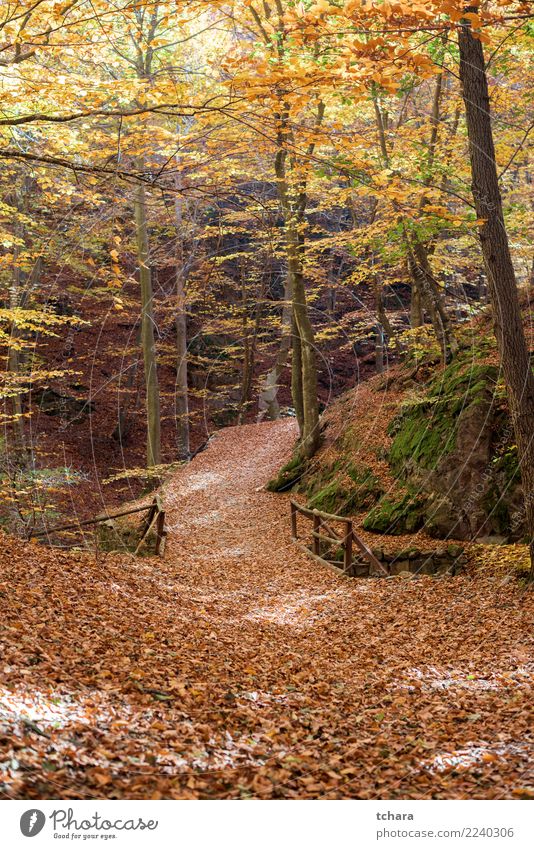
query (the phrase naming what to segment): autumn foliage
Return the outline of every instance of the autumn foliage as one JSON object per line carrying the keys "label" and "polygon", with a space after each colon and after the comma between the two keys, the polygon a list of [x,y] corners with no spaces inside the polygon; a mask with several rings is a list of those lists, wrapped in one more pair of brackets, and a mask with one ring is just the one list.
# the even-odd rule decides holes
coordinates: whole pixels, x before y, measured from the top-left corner
{"label": "autumn foliage", "polygon": [[[531,644],[524,564],[534,557],[534,379],[532,371],[532,321],[531,4],[522,0],[419,0],[212,0],[20,0],[7,5],[0,19],[0,393],[1,646],[0,683],[0,792],[8,797],[123,798],[529,798]],[[481,543],[483,520],[467,546],[469,569],[461,578],[360,581],[334,577],[296,551],[289,536],[287,495],[265,492],[269,479],[293,486],[323,474],[326,454],[333,479],[356,467],[341,460],[355,444],[383,495],[400,483],[387,465],[388,426],[406,410],[457,412],[473,400],[471,384],[458,401],[453,368],[470,360],[472,377],[481,363],[491,366],[491,404],[497,404],[499,432],[483,436],[521,497],[519,530],[505,525],[499,549]],[[157,491],[166,502],[169,544],[164,560],[98,549],[98,536],[71,525]],[[472,490],[495,474],[470,459],[465,472]],[[430,396],[428,389],[452,373],[449,394]],[[404,479],[402,495],[415,501],[420,493]]]}

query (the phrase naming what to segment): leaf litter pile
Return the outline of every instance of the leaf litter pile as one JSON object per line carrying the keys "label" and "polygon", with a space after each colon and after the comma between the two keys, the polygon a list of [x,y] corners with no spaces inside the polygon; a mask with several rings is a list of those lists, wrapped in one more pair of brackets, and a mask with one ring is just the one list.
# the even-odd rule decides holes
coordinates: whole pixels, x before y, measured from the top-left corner
{"label": "leaf litter pile", "polygon": [[262,487],[288,457],[295,434],[293,421],[229,428],[217,434],[207,450],[175,475],[166,488],[169,536],[164,559],[115,554],[91,556],[24,545],[4,535],[0,571],[0,792],[4,798],[524,798],[534,795],[532,711],[532,594],[523,594],[516,584],[492,578],[344,579],[310,560],[291,545],[287,498],[264,491]]}

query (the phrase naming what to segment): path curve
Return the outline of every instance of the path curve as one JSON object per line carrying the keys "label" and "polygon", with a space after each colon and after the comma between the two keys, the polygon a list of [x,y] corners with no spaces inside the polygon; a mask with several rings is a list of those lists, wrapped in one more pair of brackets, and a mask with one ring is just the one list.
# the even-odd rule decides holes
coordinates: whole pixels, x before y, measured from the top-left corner
{"label": "path curve", "polygon": [[[289,458],[297,432],[294,419],[224,429],[214,436],[207,450],[174,477],[165,497],[169,508],[170,536],[167,557],[195,588],[196,599],[208,613],[224,653],[240,655],[242,662],[229,697],[236,694],[238,703],[252,705],[258,724],[281,725],[285,732],[270,737],[264,771],[276,773],[282,760],[300,762],[300,794],[333,797],[352,795],[379,797],[382,783],[386,794],[425,794],[425,785],[451,782],[451,774],[458,770],[458,796],[478,792],[482,797],[514,794],[512,784],[532,772],[530,737],[523,727],[504,735],[497,722],[486,722],[502,698],[503,708],[512,688],[525,695],[531,687],[534,664],[524,663],[533,654],[517,645],[509,652],[506,623],[514,640],[515,615],[505,614],[501,646],[488,646],[488,618],[495,629],[503,618],[493,593],[482,614],[476,592],[465,580],[377,581],[348,581],[317,565],[291,544],[288,498],[265,491],[265,484]],[[486,723],[483,740],[475,733],[461,734],[450,716],[439,734],[439,745],[429,745],[426,725],[452,709],[477,718],[477,700],[488,703],[477,719]],[[507,788],[472,776],[481,764],[491,764],[501,783],[508,771],[514,776]],[[406,724],[416,728],[422,722],[424,746],[406,744]],[[290,795],[295,789],[274,782],[265,795]],[[262,760],[260,743],[254,738],[252,762]],[[303,727],[287,721],[302,713],[310,719]],[[410,716],[396,717],[395,704],[407,708]],[[362,747],[374,741],[379,748],[365,755]],[[321,753],[323,734],[332,760]],[[484,632],[484,649],[474,645]],[[350,751],[366,764],[355,764]],[[501,664],[493,655],[505,655]]]}
{"label": "path curve", "polygon": [[[108,798],[472,798],[515,797],[532,785],[532,596],[521,596],[515,585],[471,580],[467,577],[373,580],[344,579],[312,561],[290,543],[288,496],[269,493],[263,487],[291,453],[296,434],[294,420],[223,429],[212,438],[207,450],[179,470],[164,488],[170,534],[164,559],[111,556],[92,562],[52,553],[29,559],[23,571],[6,555],[0,599],[18,619],[4,650],[3,688],[0,692],[0,721],[6,734],[0,756],[0,792],[19,798]],[[28,720],[47,732],[46,739],[33,731]],[[21,626],[26,636],[18,643]]]}

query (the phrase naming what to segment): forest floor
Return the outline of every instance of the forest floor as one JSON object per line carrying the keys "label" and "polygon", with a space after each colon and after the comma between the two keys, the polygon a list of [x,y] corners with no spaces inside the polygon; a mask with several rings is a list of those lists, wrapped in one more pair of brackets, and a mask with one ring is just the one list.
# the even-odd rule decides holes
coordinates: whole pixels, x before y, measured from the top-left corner
{"label": "forest floor", "polygon": [[532,706],[534,593],[524,594],[517,583],[492,577],[345,579],[314,563],[291,544],[287,497],[266,492],[263,486],[290,454],[296,425],[290,419],[222,430],[193,462],[181,468],[166,486],[169,537],[164,559],[111,554],[94,557],[31,546],[3,536],[0,585],[0,790],[6,798],[513,798],[534,796]]}

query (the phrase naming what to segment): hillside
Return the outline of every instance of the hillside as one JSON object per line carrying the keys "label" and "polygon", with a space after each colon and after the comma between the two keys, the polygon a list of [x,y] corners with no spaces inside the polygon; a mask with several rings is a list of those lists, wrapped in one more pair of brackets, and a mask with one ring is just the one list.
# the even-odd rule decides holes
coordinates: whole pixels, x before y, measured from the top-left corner
{"label": "hillside", "polygon": [[[363,530],[380,534],[472,541],[519,542],[526,538],[525,517],[513,434],[495,345],[490,336],[491,316],[488,310],[462,327],[459,356],[447,367],[416,354],[407,358],[405,362],[341,395],[322,417],[323,444],[315,457],[303,466],[291,462],[269,486],[275,491],[292,489],[310,506],[331,513],[356,517]],[[530,323],[533,292],[524,292],[522,305],[527,335],[534,350],[534,332]]]}

